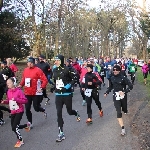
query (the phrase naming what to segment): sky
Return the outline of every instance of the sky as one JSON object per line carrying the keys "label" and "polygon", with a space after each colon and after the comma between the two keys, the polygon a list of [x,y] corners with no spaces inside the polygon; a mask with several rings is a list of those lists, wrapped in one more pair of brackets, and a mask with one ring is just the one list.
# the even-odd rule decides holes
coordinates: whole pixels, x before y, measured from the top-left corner
{"label": "sky", "polygon": [[[91,8],[92,7],[98,8],[101,3],[101,0],[89,0],[88,5],[89,3]],[[139,6],[143,7],[143,0],[135,0]],[[150,10],[150,0],[146,0],[146,2],[147,6],[146,4],[148,10],[148,4],[149,6],[149,12]],[[112,0],[110,1],[114,2],[117,0]]]}

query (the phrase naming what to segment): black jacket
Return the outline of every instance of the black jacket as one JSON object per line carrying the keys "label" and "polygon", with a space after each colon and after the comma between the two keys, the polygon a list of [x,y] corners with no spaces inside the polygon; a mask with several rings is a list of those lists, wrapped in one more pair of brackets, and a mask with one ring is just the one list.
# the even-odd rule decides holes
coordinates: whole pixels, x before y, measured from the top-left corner
{"label": "black jacket", "polygon": [[50,68],[49,64],[44,62],[45,61],[42,61],[37,64],[36,65],[37,67],[41,69],[44,73],[47,78],[48,73],[49,75],[50,73]]}
{"label": "black jacket", "polygon": [[11,69],[7,66],[6,66],[2,69],[1,74],[7,75],[5,76],[9,77],[7,78],[14,77],[14,74]]}
{"label": "black jacket", "polygon": [[[4,79],[2,74],[0,72],[0,94],[1,92],[0,96],[2,94],[3,96],[6,86],[6,81]],[[2,98],[2,97],[1,96],[1,98]],[[1,100],[1,99],[0,98],[0,100]]]}
{"label": "black jacket", "polygon": [[[85,83],[82,83],[82,88],[89,89],[93,89],[97,88],[98,85],[101,85],[102,82],[99,80],[95,73],[91,72],[87,72],[85,75]],[[88,82],[92,82],[92,85],[88,85]]]}
{"label": "black jacket", "polygon": [[[106,90],[106,94],[110,94],[108,93],[111,92],[112,89],[114,89],[113,92],[115,92],[122,91],[126,93],[131,92],[129,91],[133,89],[133,86],[129,79],[121,74],[120,72],[118,75],[113,75],[111,78],[110,86],[109,87],[107,91]],[[126,85],[128,85],[128,88],[126,88]]]}
{"label": "black jacket", "polygon": [[[74,70],[70,70],[72,69],[65,66],[61,67],[63,66],[60,66],[53,69],[53,77],[55,84],[57,79],[58,80],[62,79],[62,80],[64,84],[64,86],[68,84],[71,84],[71,86],[74,85],[76,78],[74,72]],[[71,88],[67,89],[63,88],[61,90],[56,88],[55,88],[55,93],[60,93],[58,94],[66,93],[70,93],[72,92]]]}

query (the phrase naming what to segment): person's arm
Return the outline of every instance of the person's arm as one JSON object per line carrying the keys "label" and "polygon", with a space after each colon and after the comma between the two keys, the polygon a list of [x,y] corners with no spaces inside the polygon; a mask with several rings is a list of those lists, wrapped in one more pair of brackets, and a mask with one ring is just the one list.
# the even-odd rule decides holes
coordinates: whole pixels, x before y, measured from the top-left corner
{"label": "person's arm", "polygon": [[110,93],[113,88],[113,85],[111,81],[110,84],[106,92],[105,93],[106,95]]}
{"label": "person's arm", "polygon": [[42,89],[45,89],[48,82],[47,78],[43,72],[43,71],[39,69],[38,71],[38,75],[41,81],[42,81],[41,86]]}
{"label": "person's arm", "polygon": [[123,77],[123,79],[126,85],[128,85],[128,88],[123,91],[124,93],[128,93],[129,92],[133,89],[133,85],[127,77]]}
{"label": "person's arm", "polygon": [[2,88],[6,86],[6,83],[4,79],[2,74],[0,74],[0,88]]}
{"label": "person's arm", "polygon": [[14,99],[14,101],[16,101],[18,103],[24,104],[28,102],[28,101],[24,94],[22,90],[19,90],[17,98]]}
{"label": "person's arm", "polygon": [[22,78],[20,83],[19,86],[19,87],[23,87],[25,85],[25,81],[24,72],[22,74]]}

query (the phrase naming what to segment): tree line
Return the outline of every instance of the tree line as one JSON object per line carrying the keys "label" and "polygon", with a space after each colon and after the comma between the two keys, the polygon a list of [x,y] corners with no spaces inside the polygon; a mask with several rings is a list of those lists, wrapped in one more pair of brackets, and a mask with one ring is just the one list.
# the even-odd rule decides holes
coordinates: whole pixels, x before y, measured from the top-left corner
{"label": "tree line", "polygon": [[43,53],[46,57],[51,59],[56,54],[60,53],[68,57],[73,56],[71,57],[81,56],[84,58],[91,56],[105,56],[107,55],[120,57],[124,55],[125,50],[130,44],[130,53],[134,53],[138,55],[138,58],[146,59],[148,55],[149,51],[148,41],[150,37],[150,18],[149,14],[144,7],[140,8],[137,4],[129,0],[121,0],[114,3],[109,0],[102,0],[97,9],[92,8],[88,5],[88,1],[75,0],[52,0],[48,1],[44,0],[0,0],[0,8],[2,7],[0,14],[0,58],[3,59],[7,57],[13,57],[21,60],[30,54],[36,57]]}

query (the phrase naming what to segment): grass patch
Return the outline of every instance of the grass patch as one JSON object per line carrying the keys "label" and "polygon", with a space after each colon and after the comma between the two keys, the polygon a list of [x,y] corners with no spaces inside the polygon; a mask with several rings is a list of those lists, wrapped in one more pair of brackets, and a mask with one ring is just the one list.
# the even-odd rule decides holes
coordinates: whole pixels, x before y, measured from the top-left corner
{"label": "grass patch", "polygon": [[149,93],[150,87],[150,74],[148,74],[147,79],[147,83],[145,86],[144,83],[144,79],[143,74],[141,70],[141,67],[138,67],[137,70],[136,76],[137,80],[139,83],[144,85],[145,87],[147,91],[147,96],[150,97],[150,91]]}

